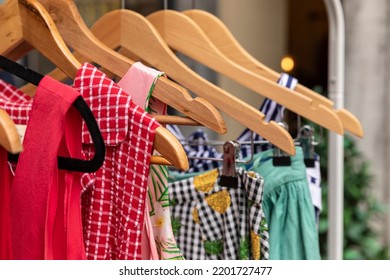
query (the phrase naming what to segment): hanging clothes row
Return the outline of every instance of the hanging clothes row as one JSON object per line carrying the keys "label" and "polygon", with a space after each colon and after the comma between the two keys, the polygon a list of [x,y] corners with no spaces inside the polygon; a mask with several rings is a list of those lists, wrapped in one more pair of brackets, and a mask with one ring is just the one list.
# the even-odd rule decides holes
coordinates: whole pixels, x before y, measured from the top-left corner
{"label": "hanging clothes row", "polygon": [[[144,17],[130,10],[117,10],[106,14],[88,29],[71,0],[9,0],[0,7],[1,68],[29,82],[21,89],[0,79],[0,120],[7,118],[7,126],[0,121],[0,169],[3,175],[0,182],[0,259],[155,259],[319,259],[319,251],[316,221],[321,210],[321,197],[318,158],[314,167],[306,168],[302,148],[296,146],[291,134],[277,123],[283,120],[284,107],[334,132],[342,134],[347,130],[359,136],[363,135],[359,121],[346,110],[335,110],[329,100],[300,85],[285,73],[275,84],[275,73],[250,57],[214,16],[195,10],[182,13],[165,10]],[[219,109],[247,127],[237,141],[248,141],[251,130],[256,133],[255,140],[267,140],[269,146],[257,145],[254,150],[243,149],[241,154],[250,159],[246,164],[234,164],[234,180],[226,184],[221,178],[221,167],[218,161],[197,161],[190,159],[194,155],[224,157],[227,153],[218,153],[206,145],[190,149],[182,145],[179,125],[203,126],[223,135],[227,129]],[[213,84],[190,69],[175,55],[173,48],[233,79],[267,98],[260,111]],[[44,76],[27,68],[21,69],[14,61],[23,58],[32,48],[44,55],[58,68]],[[288,166],[274,166],[271,159],[276,148],[290,159]],[[15,141],[14,123],[24,129],[22,142]],[[181,116],[167,116],[167,106],[177,109]],[[223,30],[218,38],[206,26]],[[229,39],[235,43],[231,51],[223,42]],[[64,80],[70,78],[72,85],[64,85]],[[197,139],[208,137],[198,131]],[[188,90],[199,96],[193,99]],[[19,153],[18,158],[6,152]],[[231,145],[230,154],[237,150]]]}

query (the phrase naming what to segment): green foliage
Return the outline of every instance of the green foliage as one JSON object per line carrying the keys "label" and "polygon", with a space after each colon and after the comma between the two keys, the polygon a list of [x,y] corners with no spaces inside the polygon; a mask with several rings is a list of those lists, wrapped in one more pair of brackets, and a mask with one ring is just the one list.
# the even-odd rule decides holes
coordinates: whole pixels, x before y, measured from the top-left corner
{"label": "green foliage", "polygon": [[[344,139],[344,259],[361,260],[372,260],[389,259],[389,248],[383,248],[379,241],[379,235],[372,226],[373,222],[381,218],[384,212],[388,210],[375,198],[372,192],[372,177],[369,164],[364,158],[351,137],[345,136]],[[328,211],[327,205],[328,193],[327,175],[328,161],[328,150],[326,136],[324,141],[316,148],[316,152],[320,155],[321,161],[321,169],[323,197],[323,211],[320,216],[319,233],[320,231],[320,246],[323,259],[327,259],[326,255],[327,241],[327,231],[330,226],[327,221]]]}
{"label": "green foliage", "polygon": [[205,250],[208,254],[215,255],[222,254],[224,250],[224,245],[223,240],[207,241],[208,240],[204,241],[204,246]]}

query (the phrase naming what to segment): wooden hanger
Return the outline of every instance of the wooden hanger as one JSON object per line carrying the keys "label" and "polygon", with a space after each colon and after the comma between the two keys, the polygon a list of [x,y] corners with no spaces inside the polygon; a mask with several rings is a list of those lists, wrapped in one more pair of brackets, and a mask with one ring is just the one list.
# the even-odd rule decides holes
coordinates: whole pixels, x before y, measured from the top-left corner
{"label": "wooden hanger", "polygon": [[7,112],[1,109],[0,110],[0,146],[1,146],[7,151],[13,154],[17,154],[23,151],[23,146],[21,142],[20,138],[15,125],[13,121],[9,116]]}
{"label": "wooden hanger", "polygon": [[[245,68],[272,81],[276,82],[279,77],[279,73],[266,66],[249,54],[240,44],[223,22],[219,18],[212,14],[201,10],[194,9],[185,11],[183,13],[191,18],[202,30],[219,51],[220,51],[230,59]],[[317,107],[321,104],[326,107],[333,110],[337,114],[343,125],[344,129],[359,137],[363,137],[363,129],[360,122],[352,113],[345,109],[339,109],[337,110],[333,108],[334,104],[330,99],[316,93],[310,89],[300,84],[297,84],[296,91],[312,99],[313,101],[312,105]]]}
{"label": "wooden hanger", "polygon": [[[2,25],[1,30],[1,35],[2,43],[1,54],[6,56],[11,59],[17,59],[15,50],[20,51],[19,45],[27,46],[24,41],[36,49],[56,65],[62,69],[68,76],[75,76],[80,64],[74,57],[64,43],[49,15],[45,11],[39,3],[35,4],[28,0],[8,0],[2,10],[0,16]],[[3,38],[8,38],[10,33],[12,38],[3,40]],[[17,53],[24,56],[24,53]]]}
{"label": "wooden hanger", "polygon": [[[26,40],[29,44],[39,51],[70,77],[74,78],[81,65],[74,57],[65,44],[52,19],[42,5],[35,0],[18,0],[18,6],[20,15],[22,31],[22,39]],[[188,162],[186,154],[182,146],[175,136],[171,134],[168,130],[163,127],[159,127],[156,131],[156,135],[153,147],[166,159],[162,159],[154,156],[151,163],[158,163],[162,162],[171,164],[183,170],[188,170]],[[9,32],[12,32],[13,26],[5,25],[10,29]],[[12,49],[8,46],[7,50]]]}
{"label": "wooden hanger", "polygon": [[25,55],[31,48],[31,47],[23,38],[22,24],[20,18],[18,10],[18,5],[17,1],[13,0],[7,0],[6,2],[0,5],[0,36],[1,40],[0,49],[0,53],[6,56],[11,59],[16,60],[17,57],[21,57]]}
{"label": "wooden hanger", "polygon": [[250,129],[261,135],[275,145],[293,156],[295,152],[293,140],[286,130],[281,127],[275,122],[266,123],[264,114],[260,112],[256,109],[199,76],[177,58],[169,48],[154,27],[141,15],[129,10],[116,10],[103,15],[93,26],[91,30],[97,38],[112,49],[124,48],[154,67],[163,71],[170,77],[198,95],[204,98],[222,111]]}
{"label": "wooden hanger", "polygon": [[[62,37],[67,44],[75,50],[83,57],[83,61],[91,61],[98,64],[121,78],[135,62],[119,54],[106,46],[93,35],[83,21],[74,2],[70,0],[38,0],[51,15]],[[199,123],[215,131],[220,134],[226,133],[226,127],[222,117],[215,107],[210,104],[202,98],[197,98],[193,99],[185,89],[165,77],[160,77],[157,81],[153,93],[154,97],[169,105],[185,115],[190,117]],[[173,120],[181,118],[176,116]]]}
{"label": "wooden hanger", "polygon": [[327,107],[320,105],[316,107],[312,106],[313,100],[287,88],[281,86],[261,76],[257,75],[232,61],[217,49],[198,26],[187,16],[177,11],[169,10],[162,10],[150,14],[147,18],[160,33],[166,42],[171,48],[180,52],[241,84],[259,94],[275,101],[292,111],[330,130],[339,134],[343,134],[344,132],[341,122],[337,115]]}

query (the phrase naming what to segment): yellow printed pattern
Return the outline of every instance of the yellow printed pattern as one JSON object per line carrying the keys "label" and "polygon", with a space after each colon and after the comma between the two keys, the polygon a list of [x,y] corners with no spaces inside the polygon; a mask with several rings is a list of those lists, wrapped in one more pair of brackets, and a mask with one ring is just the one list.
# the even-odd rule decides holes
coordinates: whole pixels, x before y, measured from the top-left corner
{"label": "yellow printed pattern", "polygon": [[193,219],[196,224],[200,224],[199,213],[196,207],[193,209],[192,216],[193,214]]}
{"label": "yellow printed pattern", "polygon": [[260,249],[260,245],[261,237],[255,233],[256,232],[251,231],[251,242],[252,256],[254,260],[260,260],[261,256]]}
{"label": "yellow printed pattern", "polygon": [[217,212],[221,214],[225,213],[228,208],[230,207],[231,203],[231,199],[230,195],[226,190],[222,190],[222,191],[213,194],[206,197],[205,199],[210,207]]}
{"label": "yellow printed pattern", "polygon": [[195,177],[194,178],[194,185],[196,190],[200,192],[210,192],[213,188],[217,180],[219,174],[217,169],[215,169],[211,171],[204,174],[199,175]]}

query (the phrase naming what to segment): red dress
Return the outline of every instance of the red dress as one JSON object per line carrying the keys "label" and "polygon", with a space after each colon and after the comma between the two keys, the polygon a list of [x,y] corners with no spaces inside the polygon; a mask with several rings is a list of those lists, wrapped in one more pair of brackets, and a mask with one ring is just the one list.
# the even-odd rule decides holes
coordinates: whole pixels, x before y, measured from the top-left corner
{"label": "red dress", "polygon": [[9,168],[7,161],[7,151],[0,147],[0,174],[1,172],[0,181],[0,260],[6,260],[10,259],[11,249],[11,244],[10,240],[11,236],[10,227],[5,225],[9,225],[9,197],[13,176]]}
{"label": "red dress", "polygon": [[[57,156],[77,158],[82,158],[81,149],[81,116],[71,105],[79,94],[70,87],[60,83],[49,77],[44,77],[40,83],[31,106],[31,100],[22,97],[22,93],[8,85],[8,89],[1,92],[0,108],[5,109],[17,124],[28,124],[23,144],[25,149],[20,155],[12,185],[9,201],[9,208],[10,212],[8,224],[0,225],[10,229],[12,251],[10,259],[85,259],[85,251],[82,238],[82,230],[80,204],[81,186],[80,182],[81,174],[77,172],[72,172],[58,169]],[[18,107],[18,102],[25,105]]]}
{"label": "red dress", "polygon": [[[13,180],[13,173],[8,163],[7,151],[6,151],[0,147],[0,226],[0,260],[6,260],[11,259],[11,238],[9,204],[10,193]],[[30,110],[31,110],[32,100],[29,96],[23,94],[14,87],[1,80],[0,81],[0,108],[4,108],[10,115],[15,123],[16,124],[26,124]]]}

